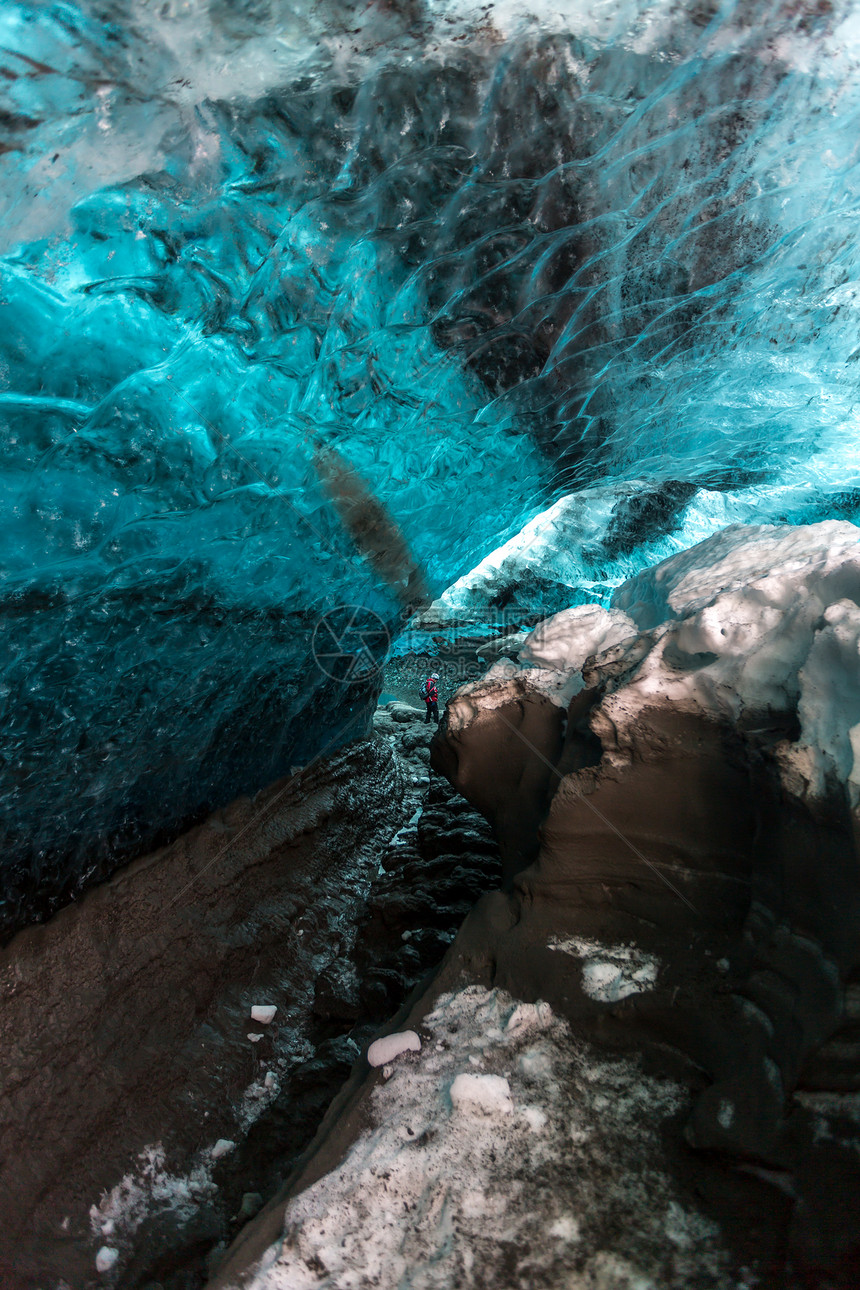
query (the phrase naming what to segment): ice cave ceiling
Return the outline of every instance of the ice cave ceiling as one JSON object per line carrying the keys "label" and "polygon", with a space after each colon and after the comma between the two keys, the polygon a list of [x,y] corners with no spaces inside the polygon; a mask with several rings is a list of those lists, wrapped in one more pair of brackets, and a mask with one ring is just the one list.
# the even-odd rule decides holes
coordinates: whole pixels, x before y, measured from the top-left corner
{"label": "ice cave ceiling", "polygon": [[402,606],[320,480],[320,454],[334,449],[386,508],[436,595],[561,496],[581,492],[591,516],[565,600],[597,599],[639,567],[734,520],[799,522],[860,512],[857,439],[860,90],[860,5],[819,0],[611,0],[531,5],[402,0],[364,4],[234,0],[5,2],[0,10],[0,399],[3,513],[0,771],[5,812],[3,928],[45,913],[134,853],[239,792],[253,790],[356,730],[373,693],[330,681],[312,660],[313,626],[331,606],[362,604],[395,629]]}

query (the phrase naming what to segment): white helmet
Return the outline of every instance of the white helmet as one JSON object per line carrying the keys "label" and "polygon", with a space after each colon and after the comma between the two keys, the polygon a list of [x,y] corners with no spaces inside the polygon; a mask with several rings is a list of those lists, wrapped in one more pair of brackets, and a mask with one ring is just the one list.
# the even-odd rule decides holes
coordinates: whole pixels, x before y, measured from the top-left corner
{"label": "white helmet", "polygon": [[439,679],[439,674],[437,673],[432,673],[431,675],[431,679]]}

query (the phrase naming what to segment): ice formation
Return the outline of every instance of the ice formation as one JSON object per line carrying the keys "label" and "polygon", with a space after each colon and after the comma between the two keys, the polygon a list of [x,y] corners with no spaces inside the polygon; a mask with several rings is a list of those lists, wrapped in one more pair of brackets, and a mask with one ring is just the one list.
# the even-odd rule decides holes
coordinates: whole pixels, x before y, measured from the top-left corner
{"label": "ice formation", "polygon": [[[575,605],[544,621],[482,679],[456,693],[432,745],[433,764],[491,820],[511,879],[472,908],[429,990],[408,1016],[423,1046],[362,1083],[357,1071],[311,1162],[293,1175],[280,1238],[270,1244],[281,1211],[228,1257],[216,1287],[297,1290],[302,1286],[559,1285],[581,1287],[747,1286],[761,1278],[822,1284],[831,1267],[856,1268],[856,1221],[834,1199],[856,1175],[858,934],[855,747],[858,703],[860,528],[829,520],[811,526],[733,526],[637,575],[616,589],[613,606]],[[765,1185],[742,1194],[742,1173]],[[502,993],[518,982],[528,1003]]]}
{"label": "ice formation", "polygon": [[8,0],[0,14],[0,319],[0,389],[6,541],[2,597],[2,786],[6,807],[4,928],[41,915],[207,809],[264,784],[355,732],[366,719],[372,681],[341,687],[313,662],[313,629],[326,609],[357,605],[376,616],[375,658],[399,620],[399,594],[322,485],[317,466],[328,449],[353,466],[436,593],[560,501],[577,534],[562,588],[536,568],[518,594],[538,612],[601,596],[644,564],[735,519],[809,520],[857,514],[856,196],[860,34],[853,5],[630,0],[616,5],[500,3],[490,9],[444,0],[408,5],[153,3],[81,0],[58,7]]}
{"label": "ice formation", "polygon": [[[727,1285],[721,1238],[664,1170],[658,1122],[687,1114],[693,1144],[778,1163],[795,1090],[826,1092],[856,1077],[856,815],[860,802],[860,601],[856,208],[860,187],[860,20],[856,0],[497,0],[375,0],[363,7],[336,0],[5,0],[0,13],[0,482],[7,538],[0,570],[0,793],[4,799],[0,939],[76,898],[127,860],[174,839],[167,871],[186,874],[178,891],[130,909],[139,873],[81,911],[10,947],[8,1006],[14,1132],[54,1147],[38,1078],[144,1091],[159,1055],[146,1037],[116,1049],[91,1018],[112,989],[102,935],[159,965],[154,975],[126,956],[117,977],[126,993],[172,983],[153,1007],[191,1104],[205,1076],[185,1037],[208,1025],[225,962],[267,954],[282,934],[278,846],[325,869],[335,891],[308,886],[319,925],[298,957],[316,1008],[338,999],[311,943],[336,923],[340,883],[303,782],[295,832],[213,823],[202,853],[178,833],[229,801],[260,824],[261,787],[308,768],[369,727],[384,652],[414,606],[424,635],[459,617],[506,629],[486,678],[458,694],[436,748],[452,779],[496,827],[508,888],[483,903],[458,942],[504,982],[534,984],[533,1003],[479,990],[444,994],[436,1012],[369,1048],[375,1117],[335,1172],[289,1202],[287,1235],[259,1275],[267,1288],[348,1284],[356,1267],[400,1285],[565,1281],[572,1286]],[[212,1167],[237,1169],[248,1128],[284,1098],[288,1068],[271,1050],[296,1021],[294,1002],[249,1007],[273,986],[262,977],[242,988],[236,1031],[252,1064],[236,1094],[236,1138],[206,1137],[195,1166],[174,1168],[157,1140],[93,1209],[88,1269],[119,1285],[128,1248],[156,1210],[190,1229],[213,1196]],[[696,1096],[619,1055],[607,1061],[558,1019],[561,1011],[595,1033],[676,1047],[696,1069]],[[103,1146],[80,1100],[65,1099],[63,1123],[71,1159]],[[73,970],[94,986],[76,997],[44,963],[84,945]],[[378,728],[406,749],[413,710],[395,702]],[[19,1023],[49,1014],[59,1065]],[[368,744],[361,755],[387,811],[395,791]],[[815,1206],[816,1174],[797,1170],[799,1206]],[[234,1221],[256,1214],[265,1188],[253,1179]],[[239,840],[261,901],[247,914]],[[335,813],[367,820],[347,787]],[[161,920],[193,884],[201,900]],[[416,814],[397,837],[405,855],[419,826]],[[54,996],[53,1012],[27,1004],[28,991]],[[376,860],[359,849],[349,883]]]}
{"label": "ice formation", "polygon": [[[515,894],[513,910],[495,915],[510,931],[500,940],[489,909],[476,912],[468,954],[480,960],[475,941],[492,945],[493,980],[526,979],[583,1016],[596,1004],[604,1017],[636,1018],[657,1037],[666,1025],[678,1046],[711,1074],[688,1125],[688,1141],[700,1147],[776,1161],[786,1146],[797,1089],[857,1088],[854,988],[858,970],[857,824],[860,807],[860,527],[832,519],[808,526],[731,526],[621,584],[610,607],[577,605],[540,624],[518,651],[456,694],[434,748],[434,763],[494,823]],[[546,962],[546,949],[563,950],[580,960],[575,978]],[[809,1171],[805,1204],[814,1204],[815,1140],[796,1151]],[[679,993],[688,999],[683,1022],[675,1004]]]}

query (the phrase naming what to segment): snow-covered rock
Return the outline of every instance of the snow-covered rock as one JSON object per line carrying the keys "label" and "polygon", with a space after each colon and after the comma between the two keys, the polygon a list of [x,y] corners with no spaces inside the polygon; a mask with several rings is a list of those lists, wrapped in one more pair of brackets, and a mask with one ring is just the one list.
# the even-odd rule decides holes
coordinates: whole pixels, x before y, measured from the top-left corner
{"label": "snow-covered rock", "polygon": [[[712,1072],[713,1082],[698,1098],[688,1130],[691,1143],[710,1149],[762,1157],[777,1152],[786,1127],[786,1101],[812,1069],[826,1083],[860,1079],[860,1055],[838,1036],[851,1021],[844,999],[860,968],[860,890],[857,877],[860,797],[860,529],[849,523],[830,521],[808,526],[732,526],[619,586],[610,609],[576,606],[535,627],[516,660],[503,659],[452,698],[434,753],[435,764],[491,820],[516,889],[512,931],[500,939],[492,920],[470,931],[469,956],[490,956],[499,980],[517,979],[532,954],[530,980],[545,981],[547,947],[579,960],[572,986],[560,965],[555,989],[607,1018],[649,1017],[656,1040],[666,1026],[693,1062]],[[680,1025],[675,1000],[687,994],[689,1014]]]}
{"label": "snow-covered rock", "polygon": [[408,1030],[381,1037],[373,1042],[368,1049],[367,1056],[368,1063],[373,1067],[385,1066],[392,1062],[399,1056],[408,1051],[413,1051],[417,1052],[421,1050],[421,1039],[413,1030]]}
{"label": "snow-covered rock", "polygon": [[637,634],[638,628],[631,618],[619,609],[607,610],[597,605],[583,605],[567,609],[540,623],[526,638],[520,652],[520,661],[540,670],[569,672],[581,670],[585,660]]}
{"label": "snow-covered rock", "polygon": [[653,631],[652,647],[629,677],[625,677],[604,705],[605,719],[621,729],[635,724],[639,711],[656,702],[728,720],[739,726],[772,715],[797,714],[800,736],[781,752],[786,784],[801,796],[821,797],[833,783],[847,786],[853,807],[860,804],[860,762],[856,759],[860,716],[860,529],[849,523],[829,521],[805,527],[734,526],[622,585],[612,600],[643,629]]}
{"label": "snow-covered rock", "polygon": [[517,661],[501,659],[478,681],[462,688],[450,706],[449,725],[454,729],[508,702],[524,687],[544,694],[564,708],[583,685],[582,670],[588,659],[596,659],[595,677],[601,676],[601,658],[614,664],[607,695],[592,722],[597,732],[610,731],[619,753],[634,736],[640,714],[649,707],[663,706],[744,726],[774,716],[798,716],[800,737],[779,751],[786,785],[800,796],[822,797],[833,783],[846,785],[855,808],[860,800],[860,529],[847,522],[828,521],[804,527],[735,525],[623,583],[614,594],[611,610],[591,604],[564,610],[539,624],[525,640]]}
{"label": "snow-covered rock", "polygon": [[450,708],[449,723],[460,722],[470,696],[476,696],[476,708],[491,709],[509,701],[523,688],[546,696],[558,707],[565,708],[583,685],[581,670],[588,659],[624,642],[634,640],[639,632],[636,624],[622,611],[594,605],[582,605],[566,609],[540,623],[529,633],[506,639],[518,641],[517,658],[499,657],[479,680],[461,687],[457,692],[458,704]]}
{"label": "snow-covered rock", "polygon": [[[733,525],[682,552],[639,573],[620,586],[613,596],[613,605],[627,611],[641,629],[649,629],[668,619],[688,618],[712,605],[718,597],[738,595],[750,602],[787,611],[795,609],[805,594],[815,594],[828,603],[845,595],[857,576],[850,571],[860,557],[860,531],[852,522],[826,521],[810,525]],[[832,585],[837,569],[849,580],[838,588]],[[752,588],[758,589],[759,596],[751,595]]]}

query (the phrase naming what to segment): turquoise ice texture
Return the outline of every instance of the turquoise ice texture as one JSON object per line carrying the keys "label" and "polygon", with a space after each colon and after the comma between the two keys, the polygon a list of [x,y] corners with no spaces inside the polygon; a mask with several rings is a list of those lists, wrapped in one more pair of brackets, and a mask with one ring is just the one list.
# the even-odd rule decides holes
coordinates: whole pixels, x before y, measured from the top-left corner
{"label": "turquoise ice texture", "polygon": [[335,446],[389,511],[437,593],[561,495],[588,490],[604,499],[573,597],[612,585],[684,535],[698,539],[730,519],[799,521],[857,514],[858,248],[860,7],[816,2],[562,3],[530,11],[515,4],[288,4],[278,0],[148,0],[28,4],[5,0],[0,12],[0,399],[3,517],[0,769],[4,812],[2,928],[8,931],[65,903],[128,857],[357,733],[374,698],[371,680],[334,681],[314,662],[314,625],[333,606],[358,604],[397,631],[399,604],[345,529],[313,470],[314,444]]}

